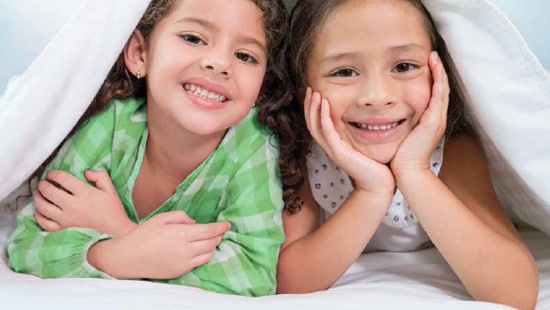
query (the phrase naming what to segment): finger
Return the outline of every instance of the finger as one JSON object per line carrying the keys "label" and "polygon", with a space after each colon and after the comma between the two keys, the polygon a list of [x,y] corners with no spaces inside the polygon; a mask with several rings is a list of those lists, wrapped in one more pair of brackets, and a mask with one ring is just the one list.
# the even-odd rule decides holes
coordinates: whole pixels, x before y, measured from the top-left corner
{"label": "finger", "polygon": [[432,100],[437,100],[439,104],[435,105],[439,114],[446,114],[446,110],[448,105],[449,97],[449,91],[448,78],[441,60],[436,52],[432,52],[430,55],[430,63],[432,71],[433,81],[432,96]]}
{"label": "finger", "polygon": [[178,211],[173,211],[161,213],[154,216],[149,220],[160,224],[193,224],[196,222],[188,216],[185,212],[181,210],[176,210]]}
{"label": "finger", "polygon": [[306,92],[303,103],[304,114],[307,128],[310,129],[309,117],[308,117],[311,106],[312,93],[312,89],[309,87],[307,87]]}
{"label": "finger", "polygon": [[57,220],[63,211],[60,208],[46,200],[39,191],[34,191],[32,199],[35,207],[36,212],[37,211],[42,215],[52,220]]}
{"label": "finger", "polygon": [[196,221],[187,215],[186,212],[182,211],[181,218],[182,224],[195,224],[196,222]]}
{"label": "finger", "polygon": [[104,191],[112,193],[116,192],[116,190],[109,175],[107,171],[98,171],[88,170],[84,172],[84,174],[85,178],[90,182],[95,184],[96,188],[97,188]]}
{"label": "finger", "polygon": [[53,184],[70,194],[76,194],[84,187],[88,187],[88,184],[69,173],[65,171],[61,170],[52,170],[47,173],[45,178]]}
{"label": "finger", "polygon": [[55,185],[49,181],[44,179],[39,181],[37,187],[42,197],[49,201],[51,203],[57,205],[61,209],[68,204],[72,196],[64,190],[59,188]]}
{"label": "finger", "polygon": [[321,95],[317,92],[313,92],[311,98],[308,111],[305,115],[308,120],[309,124],[308,128],[312,134],[313,134],[317,132],[319,128],[319,110],[321,99]]}
{"label": "finger", "polygon": [[200,255],[193,257],[189,262],[190,267],[191,265],[191,269],[205,264],[209,262],[210,262],[211,259],[215,252],[216,251],[211,251],[211,252]]}
{"label": "finger", "polygon": [[319,92],[315,92],[312,97],[311,106],[310,111],[308,116],[310,119],[310,125],[309,131],[312,136],[322,148],[326,149],[326,140],[324,136],[322,131],[321,118],[321,102],[323,100]]}
{"label": "finger", "polygon": [[436,52],[432,52],[430,55],[429,61],[433,79],[432,91],[430,101],[428,106],[421,119],[420,123],[428,128],[440,129],[445,127],[447,109],[448,105],[448,84],[445,83],[445,71],[442,63]]}
{"label": "finger", "polygon": [[327,99],[323,99],[321,105],[321,127],[324,138],[329,149],[335,150],[342,147],[341,143],[341,139],[339,135],[336,131],[332,120],[330,114],[330,107]]}
{"label": "finger", "polygon": [[222,236],[218,236],[213,238],[209,239],[200,240],[192,242],[190,244],[192,250],[195,255],[196,256],[204,254],[209,253],[215,250],[217,246],[220,242],[222,240]]}
{"label": "finger", "polygon": [[56,231],[61,229],[61,227],[59,224],[44,216],[36,209],[34,209],[34,215],[36,223],[44,230],[50,232]]}
{"label": "finger", "polygon": [[230,228],[230,224],[227,222],[214,222],[216,223],[201,224],[197,224],[190,226],[186,238],[188,241],[192,242],[200,240],[205,240],[214,238],[219,236],[223,234]]}

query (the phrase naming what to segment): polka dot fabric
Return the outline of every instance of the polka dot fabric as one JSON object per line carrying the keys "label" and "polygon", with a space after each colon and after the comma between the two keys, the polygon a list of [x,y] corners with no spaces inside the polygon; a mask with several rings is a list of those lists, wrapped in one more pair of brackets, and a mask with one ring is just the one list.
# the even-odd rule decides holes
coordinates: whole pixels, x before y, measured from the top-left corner
{"label": "polka dot fabric", "polygon": [[[311,190],[315,200],[328,214],[333,214],[341,205],[353,190],[353,186],[351,182],[350,177],[331,160],[326,153],[318,144],[314,142],[311,150],[307,156],[307,167]],[[383,219],[382,223],[391,227],[402,228],[418,224],[415,214],[408,205],[400,191],[397,189],[392,200],[392,203]],[[444,139],[442,139],[436,147],[431,157],[430,163],[432,171],[437,175],[439,173],[443,157],[443,151]]]}

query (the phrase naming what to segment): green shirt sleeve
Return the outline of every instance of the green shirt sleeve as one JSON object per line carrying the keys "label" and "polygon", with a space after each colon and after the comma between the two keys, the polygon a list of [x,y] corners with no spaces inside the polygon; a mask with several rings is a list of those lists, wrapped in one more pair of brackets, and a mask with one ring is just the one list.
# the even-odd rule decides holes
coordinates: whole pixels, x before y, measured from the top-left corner
{"label": "green shirt sleeve", "polygon": [[232,176],[226,189],[227,197],[225,201],[224,210],[219,213],[217,221],[228,221],[232,225],[230,231],[225,233],[210,262],[194,269],[178,278],[159,282],[164,282],[194,286],[217,292],[251,296],[258,296],[274,294],[276,287],[276,270],[280,245],[284,240],[284,235],[282,227],[282,211],[283,207],[282,190],[278,165],[278,149],[266,139],[262,143],[261,147],[254,146],[255,151],[249,156],[243,158],[236,173]]}
{"label": "green shirt sleeve", "polygon": [[[33,214],[34,206],[32,201],[17,215],[16,228],[6,243],[4,250],[8,265],[12,269],[17,272],[32,274],[44,278],[75,277],[102,277],[109,278],[109,276],[97,270],[87,262],[87,252],[91,244],[110,237],[97,231],[80,228],[70,228],[50,233],[43,230],[35,221]],[[114,113],[113,108],[108,108],[97,116],[91,119],[78,129],[72,137],[65,142],[55,157],[48,165],[45,171],[56,169],[66,170],[84,181],[83,171],[90,169],[99,169],[108,170],[110,162],[109,148],[111,143],[114,120]]]}

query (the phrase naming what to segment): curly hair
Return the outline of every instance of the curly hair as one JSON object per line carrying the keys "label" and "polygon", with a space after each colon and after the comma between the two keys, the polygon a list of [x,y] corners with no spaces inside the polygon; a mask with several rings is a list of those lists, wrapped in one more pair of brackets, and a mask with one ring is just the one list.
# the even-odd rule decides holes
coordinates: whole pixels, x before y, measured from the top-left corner
{"label": "curly hair", "polygon": [[[331,12],[336,8],[349,1],[361,1],[359,0],[299,0],[294,7],[290,16],[289,27],[289,39],[288,66],[292,82],[298,91],[292,100],[290,110],[303,114],[300,93],[307,85],[306,75],[308,60],[312,52],[318,31]],[[459,76],[449,54],[444,40],[439,34],[431,16],[420,0],[403,0],[414,6],[422,15],[426,30],[429,35],[433,50],[437,51],[441,58],[449,79],[450,91],[449,105],[446,130],[445,134],[449,137],[461,134],[472,134],[472,129],[465,119],[464,110],[464,104],[465,98],[461,89]],[[297,135],[304,139],[294,145],[281,144],[281,163],[287,163],[288,167],[280,168],[289,170],[294,168],[296,163],[304,163],[306,159],[306,154],[311,146],[312,138],[308,133],[307,128],[304,121],[294,122],[294,129]],[[288,191],[297,192],[297,186],[303,182],[303,172],[295,169],[295,173],[286,185]],[[287,206],[287,211],[291,213],[297,212],[302,208],[299,196],[295,204]]]}
{"label": "curly hair", "polygon": [[[263,13],[263,22],[267,44],[268,58],[266,71],[256,103],[260,110],[259,119],[270,128],[275,128],[279,124],[287,123],[278,138],[283,144],[293,140],[287,137],[286,132],[291,133],[289,120],[281,113],[278,108],[290,102],[292,88],[287,75],[286,60],[287,43],[286,38],[288,26],[287,21],[287,11],[282,0],[251,0]],[[112,67],[96,95],[83,115],[64,140],[71,136],[80,125],[92,116],[105,108],[112,99],[121,99],[129,97],[146,97],[146,87],[144,79],[138,79],[129,72],[124,61],[124,56],[122,52]],[[155,27],[164,17],[168,15],[181,0],[152,0],[136,27],[143,35],[147,42]],[[33,174],[29,180],[41,176],[47,164],[59,150],[60,145]]]}

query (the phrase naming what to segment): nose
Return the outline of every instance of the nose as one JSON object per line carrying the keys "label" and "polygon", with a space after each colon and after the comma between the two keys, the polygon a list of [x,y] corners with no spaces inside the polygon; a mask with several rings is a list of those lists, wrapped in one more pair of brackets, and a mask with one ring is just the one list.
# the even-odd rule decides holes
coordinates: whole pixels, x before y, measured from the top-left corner
{"label": "nose", "polygon": [[361,95],[358,104],[365,106],[376,108],[380,108],[391,105],[395,102],[394,99],[394,90],[391,78],[383,74],[374,74],[365,79],[364,85],[361,90]]}
{"label": "nose", "polygon": [[204,70],[209,72],[214,75],[219,75],[227,79],[231,74],[231,53],[228,49],[221,46],[215,46],[210,48],[203,58],[201,62],[201,68]]}

